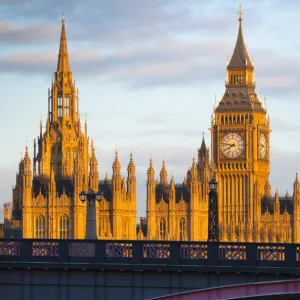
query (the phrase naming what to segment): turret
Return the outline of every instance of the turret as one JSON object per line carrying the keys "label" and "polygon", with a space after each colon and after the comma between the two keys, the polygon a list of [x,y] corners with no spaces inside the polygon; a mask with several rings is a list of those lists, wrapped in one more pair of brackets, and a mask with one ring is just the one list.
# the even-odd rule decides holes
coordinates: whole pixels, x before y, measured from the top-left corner
{"label": "turret", "polygon": [[127,184],[127,188],[128,196],[129,194],[131,200],[135,200],[136,190],[136,169],[134,164],[132,152],[130,155],[130,160],[127,169],[128,173]]}
{"label": "turret", "polygon": [[11,218],[11,213],[10,204],[8,203],[4,203],[3,207],[4,217],[4,227],[7,228],[9,227]]}
{"label": "turret", "polygon": [[35,177],[36,175],[36,163],[37,159],[36,152],[36,139],[34,139],[34,150],[33,165],[33,173]]}
{"label": "turret", "polygon": [[115,159],[112,167],[113,171],[112,177],[113,189],[113,193],[116,197],[117,193],[121,192],[121,173],[121,166],[118,157],[118,152],[116,151],[115,155]]}
{"label": "turret", "polygon": [[[88,186],[85,186],[84,175],[84,171],[82,165],[82,159],[80,153],[81,152],[77,152],[74,158],[74,164],[73,168],[74,172],[73,173],[74,191],[74,195],[76,195],[75,199],[77,199],[74,201],[80,204],[81,204],[81,202],[77,196],[80,192],[84,190],[87,191]],[[54,171],[53,169],[53,173],[55,173]]]}
{"label": "turret", "polygon": [[264,190],[264,194],[265,198],[270,199],[271,197],[271,186],[269,182],[269,181],[268,177],[265,183]]}
{"label": "turret", "polygon": [[203,135],[201,146],[199,150],[198,148],[198,160],[199,176],[199,180],[202,182],[209,182],[210,178],[209,165],[209,150],[206,146],[205,140],[204,137],[204,132]]}
{"label": "turret", "polygon": [[293,186],[293,193],[294,207],[299,207],[299,211],[300,209],[300,185],[298,177],[298,173],[296,173],[295,180]]}
{"label": "turret", "polygon": [[198,172],[195,161],[195,158],[193,158],[191,170],[190,168],[190,179],[189,177],[190,183],[190,188],[192,203],[191,204],[192,206],[196,204],[195,203],[192,202],[194,201],[199,198],[199,193],[198,195],[199,189]]}
{"label": "turret", "polygon": [[28,152],[28,147],[26,146],[25,154],[23,162],[23,168],[24,180],[24,188],[31,189],[32,185],[32,176],[31,165],[31,161]]}
{"label": "turret", "polygon": [[171,205],[172,208],[173,204],[175,204],[176,200],[176,194],[175,183],[173,175],[172,176],[170,182],[170,188],[169,188],[170,190],[169,201]]}
{"label": "turret", "polygon": [[294,231],[293,242],[296,243],[300,243],[300,185],[298,177],[298,173],[296,173],[296,174],[293,186],[293,209],[294,227]]}
{"label": "turret", "polygon": [[162,168],[160,174],[160,184],[163,185],[167,185],[168,183],[168,175],[165,164],[165,163],[164,159],[162,163]]}
{"label": "turret", "polygon": [[278,191],[276,188],[275,198],[274,209],[274,213],[275,215],[279,215],[280,213],[280,208],[279,195]]}
{"label": "turret", "polygon": [[156,186],[155,173],[152,162],[152,158],[150,158],[150,163],[147,172],[147,210],[148,230],[147,236],[149,240],[150,239],[154,238],[156,235],[155,211],[156,195]]}
{"label": "turret", "polygon": [[152,158],[150,158],[150,162],[149,167],[147,171],[147,180],[148,184],[150,182],[155,182],[155,173],[152,163]]}
{"label": "turret", "polygon": [[50,176],[49,191],[49,195],[54,195],[55,197],[56,193],[56,186],[55,173],[52,167],[50,171]]}
{"label": "turret", "polygon": [[155,173],[152,162],[152,158],[150,158],[150,163],[147,172],[147,203],[148,209],[154,205],[155,201],[155,194],[156,184],[155,177]]}
{"label": "turret", "polygon": [[190,168],[190,181],[193,182],[197,182],[198,180],[198,173],[195,161],[195,158],[193,158],[191,170]]}
{"label": "turret", "polygon": [[89,188],[96,192],[97,190],[98,192],[98,162],[96,157],[95,150],[93,142],[91,142],[91,155],[90,164],[89,183]]}

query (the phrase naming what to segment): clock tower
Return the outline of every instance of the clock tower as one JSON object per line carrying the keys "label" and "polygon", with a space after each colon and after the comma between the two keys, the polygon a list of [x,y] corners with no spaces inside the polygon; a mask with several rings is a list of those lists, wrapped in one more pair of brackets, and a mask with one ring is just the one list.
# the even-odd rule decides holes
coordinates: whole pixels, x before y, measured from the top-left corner
{"label": "clock tower", "polygon": [[270,135],[269,122],[266,109],[262,104],[255,91],[254,70],[254,64],[250,59],[245,45],[242,28],[242,11],[240,7],[238,36],[232,57],[227,66],[226,90],[219,104],[215,107],[211,126],[212,144],[212,167],[214,176],[218,183],[219,205],[218,209],[221,239],[225,241],[252,241],[254,234],[259,227],[261,212],[261,200],[265,193],[265,186],[268,182],[270,166],[269,153]]}

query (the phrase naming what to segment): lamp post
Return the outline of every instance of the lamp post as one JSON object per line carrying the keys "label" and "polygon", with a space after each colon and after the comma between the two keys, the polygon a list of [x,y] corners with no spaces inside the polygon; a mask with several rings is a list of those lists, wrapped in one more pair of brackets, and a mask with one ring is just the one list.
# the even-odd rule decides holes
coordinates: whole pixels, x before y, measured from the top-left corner
{"label": "lamp post", "polygon": [[79,195],[80,200],[84,203],[86,201],[87,201],[86,222],[86,239],[97,239],[96,220],[96,211],[95,200],[99,201],[103,199],[104,195],[103,191],[99,191],[95,193],[93,190],[89,190],[87,194],[84,190]]}
{"label": "lamp post", "polygon": [[218,183],[215,179],[211,179],[209,183],[210,192],[209,193],[209,197],[208,218],[208,241],[211,242],[217,242],[219,241],[218,222],[218,198],[217,187]]}

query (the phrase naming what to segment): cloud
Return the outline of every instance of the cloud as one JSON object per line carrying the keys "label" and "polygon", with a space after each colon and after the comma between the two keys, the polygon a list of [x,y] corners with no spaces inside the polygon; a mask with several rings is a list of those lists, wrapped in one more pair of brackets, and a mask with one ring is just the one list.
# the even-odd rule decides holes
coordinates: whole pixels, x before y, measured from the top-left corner
{"label": "cloud", "polygon": [[23,25],[15,25],[6,21],[2,21],[0,24],[0,44],[8,43],[9,45],[16,44],[26,45],[30,46],[32,43],[41,42],[46,42],[48,43],[52,41],[57,38],[61,27],[54,24],[42,24],[25,26]]}
{"label": "cloud", "polygon": [[[220,1],[168,0],[139,1],[135,0],[120,1],[116,0],[105,0],[101,1],[91,0],[83,2],[79,0],[61,1],[55,0],[50,2],[39,0],[23,1],[3,1],[3,20],[0,24],[0,36],[2,44],[22,46],[21,50],[13,50],[13,54],[1,57],[1,71],[6,72],[38,74],[52,74],[56,63],[60,24],[59,19],[62,11],[66,12],[67,32],[72,70],[82,77],[97,76],[109,82],[123,83],[132,88],[150,87],[166,85],[209,84],[225,77],[224,59],[228,53],[232,54],[236,31],[227,28],[237,28],[236,18],[229,18],[227,13],[233,9],[232,1],[222,1],[222,9],[212,12],[212,8],[220,6]],[[296,57],[291,60],[276,56],[273,50],[258,47],[251,50],[258,59],[258,87],[270,95],[286,92],[292,86],[291,92],[300,82],[295,74],[298,70]],[[247,21],[257,30],[262,21],[254,3],[248,7]],[[48,42],[48,47],[33,54],[32,49]],[[280,3],[277,3],[276,9],[280,9]],[[54,58],[49,57],[51,52]]]}
{"label": "cloud", "polygon": [[285,193],[288,189],[290,196],[293,192],[293,185],[295,178],[295,173],[298,172],[299,174],[300,166],[299,160],[300,152],[292,152],[288,153],[285,151],[273,150],[271,153],[271,174],[270,174],[272,189],[272,193],[273,191],[274,195],[277,187],[281,196],[285,195]]}
{"label": "cloud", "polygon": [[300,120],[298,119],[288,119],[288,120],[280,118],[275,116],[276,117],[272,117],[271,122],[273,131],[280,133],[288,134],[292,134],[292,135],[300,133],[299,132]]}
{"label": "cloud", "polygon": [[[71,69],[81,76],[95,76],[110,81],[126,83],[134,87],[149,86],[179,82],[188,84],[196,82],[207,83],[214,78],[219,59],[218,58],[218,49],[221,47],[228,47],[228,43],[223,41],[215,42],[191,43],[185,42],[175,39],[161,39],[158,44],[149,48],[142,46],[138,48],[124,47],[110,53],[104,53],[94,50],[80,50],[70,53]],[[54,51],[38,52],[39,53],[23,52],[17,53],[4,57],[0,58],[0,69],[3,72],[16,72],[34,74],[49,74],[56,64],[57,55]]]}

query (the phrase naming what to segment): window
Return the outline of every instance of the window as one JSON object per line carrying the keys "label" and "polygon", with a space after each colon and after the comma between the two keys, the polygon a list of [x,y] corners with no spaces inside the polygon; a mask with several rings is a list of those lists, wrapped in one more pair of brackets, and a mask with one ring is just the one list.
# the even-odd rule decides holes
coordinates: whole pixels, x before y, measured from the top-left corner
{"label": "window", "polygon": [[183,240],[185,240],[186,232],[186,223],[185,218],[181,218],[180,221],[180,238],[181,242]]}
{"label": "window", "polygon": [[62,117],[62,97],[60,94],[58,97],[58,117]]}
{"label": "window", "polygon": [[69,95],[65,95],[65,99],[64,103],[65,109],[65,114],[63,115],[67,116],[70,116],[70,100]]}
{"label": "window", "polygon": [[66,214],[62,216],[61,215],[60,222],[60,238],[63,239],[68,239],[69,237],[69,218]]}
{"label": "window", "polygon": [[166,239],[166,220],[163,218],[161,218],[160,223],[160,239]]}
{"label": "window", "polygon": [[41,239],[42,239],[46,238],[45,233],[45,217],[43,215],[39,215],[36,220],[36,238]]}

